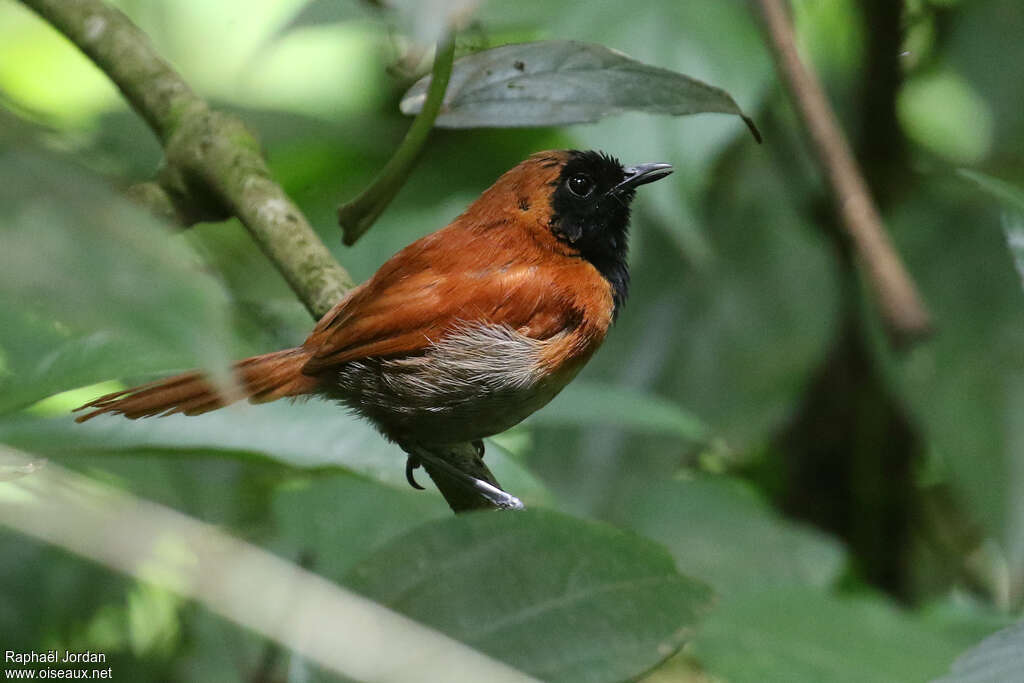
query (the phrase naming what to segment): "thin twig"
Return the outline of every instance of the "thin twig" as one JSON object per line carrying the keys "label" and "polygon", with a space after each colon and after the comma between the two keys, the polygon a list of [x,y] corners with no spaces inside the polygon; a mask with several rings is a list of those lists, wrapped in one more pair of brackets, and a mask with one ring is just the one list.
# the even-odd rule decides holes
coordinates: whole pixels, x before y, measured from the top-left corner
{"label": "thin twig", "polygon": [[818,79],[810,66],[801,62],[796,48],[794,33],[783,0],[756,0],[767,32],[777,68],[809,133],[820,168],[831,186],[842,221],[854,244],[878,299],[882,317],[894,346],[908,344],[929,334],[931,330],[930,315],[921,300],[914,284],[884,229],[878,212]]}
{"label": "thin twig", "polygon": [[422,152],[441,107],[451,72],[454,56],[454,36],[438,43],[434,61],[430,86],[422,109],[414,120],[402,142],[374,182],[357,197],[339,208],[338,213],[344,244],[352,245],[369,229],[393,199],[410,175]]}
{"label": "thin twig", "polygon": [[[163,145],[167,163],[157,182],[138,185],[129,194],[164,217],[189,226],[196,221],[238,217],[316,320],[323,316],[352,286],[352,280],[323,244],[302,213],[270,175],[255,137],[238,118],[211,109],[155,51],[145,34],[122,13],[99,0],[21,0],[25,4],[69,38],[114,81],[136,112],[148,123]],[[464,483],[427,469],[451,508],[457,512],[476,507],[491,507],[484,499],[469,501]],[[499,486],[484,465],[469,458],[454,458],[450,464],[493,485]],[[453,49],[450,44],[438,51],[434,72],[446,83],[450,73]],[[429,132],[434,116],[420,125]],[[414,154],[404,175],[397,182],[403,182],[415,158]]]}

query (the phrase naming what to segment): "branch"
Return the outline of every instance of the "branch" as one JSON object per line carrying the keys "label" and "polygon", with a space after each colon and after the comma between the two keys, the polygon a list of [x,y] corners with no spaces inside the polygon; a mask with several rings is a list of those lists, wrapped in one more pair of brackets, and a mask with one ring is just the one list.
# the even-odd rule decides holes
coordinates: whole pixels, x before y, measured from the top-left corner
{"label": "branch", "polygon": [[339,208],[339,223],[343,232],[343,244],[352,245],[370,228],[407,180],[420,156],[441,107],[453,65],[455,44],[453,36],[446,40],[438,43],[434,61],[431,82],[423,107],[412,123],[403,141],[373,183],[357,197]]}
{"label": "branch", "polygon": [[[114,81],[136,112],[148,123],[163,145],[167,163],[156,182],[142,183],[131,188],[128,195],[161,216],[186,226],[202,220],[221,220],[237,215],[316,320],[330,310],[354,284],[346,271],[337,263],[301,212],[270,175],[255,137],[238,118],[211,109],[153,49],[146,35],[122,13],[99,0],[21,0],[71,40]],[[466,489],[465,484],[431,466],[427,470],[454,512],[493,505]],[[395,157],[405,154],[404,172],[396,171],[397,184],[384,200],[384,206],[408,175],[435,117],[422,124],[420,114]],[[441,455],[455,468],[497,487],[497,483],[483,463],[455,452]],[[446,83],[451,67],[453,48],[448,44],[435,59],[435,75]]]}
{"label": "branch", "polygon": [[930,317],[911,279],[883,227],[880,217],[833,112],[829,105],[819,81],[811,68],[802,63],[796,50],[794,33],[782,0],[756,0],[767,32],[777,68],[787,87],[810,137],[821,170],[829,182],[844,226],[854,244],[878,299],[883,319],[893,344],[899,346],[927,336],[931,330]]}

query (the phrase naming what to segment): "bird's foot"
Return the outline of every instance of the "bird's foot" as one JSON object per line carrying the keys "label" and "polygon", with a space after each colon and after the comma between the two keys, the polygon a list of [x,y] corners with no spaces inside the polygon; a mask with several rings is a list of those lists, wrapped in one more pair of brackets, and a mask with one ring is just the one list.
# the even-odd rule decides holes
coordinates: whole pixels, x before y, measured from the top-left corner
{"label": "bird's foot", "polygon": [[[525,508],[521,500],[487,481],[473,476],[449,463],[445,458],[435,454],[426,449],[413,446],[403,447],[407,454],[406,475],[407,480],[414,488],[422,489],[415,480],[413,476],[413,471],[425,462],[438,469],[442,470],[464,486],[472,490],[495,508],[511,510],[520,510]],[[478,457],[482,457],[484,446],[481,440],[471,443]]]}

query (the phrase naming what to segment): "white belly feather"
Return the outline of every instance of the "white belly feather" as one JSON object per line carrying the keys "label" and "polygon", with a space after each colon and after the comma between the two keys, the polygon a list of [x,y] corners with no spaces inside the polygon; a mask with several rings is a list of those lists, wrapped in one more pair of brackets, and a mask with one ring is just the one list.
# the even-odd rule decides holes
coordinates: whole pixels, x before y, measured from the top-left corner
{"label": "white belly feather", "polygon": [[338,373],[338,398],[353,410],[374,422],[386,435],[397,441],[411,440],[421,443],[452,443],[479,439],[508,429],[550,401],[572,377],[573,373],[558,373],[557,377],[549,376],[541,362],[547,345],[563,342],[563,334],[544,340],[532,339],[504,325],[476,324],[466,325],[432,344],[424,355],[404,358],[363,360],[347,363]]}

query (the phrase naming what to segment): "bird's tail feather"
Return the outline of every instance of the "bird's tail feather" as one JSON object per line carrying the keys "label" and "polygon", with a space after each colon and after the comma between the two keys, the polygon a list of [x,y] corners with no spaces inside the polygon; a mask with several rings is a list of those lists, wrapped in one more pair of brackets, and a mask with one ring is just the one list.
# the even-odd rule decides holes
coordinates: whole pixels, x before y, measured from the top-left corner
{"label": "bird's tail feather", "polygon": [[234,395],[226,395],[199,371],[193,371],[106,395],[79,407],[75,411],[89,410],[76,418],[76,422],[83,422],[103,413],[120,414],[132,419],[157,415],[163,416],[177,413],[196,415],[217,409],[246,397],[252,402],[268,402],[282,398],[312,393],[318,385],[316,378],[302,373],[302,369],[311,354],[301,347],[248,358],[235,364],[234,368],[237,385]]}

